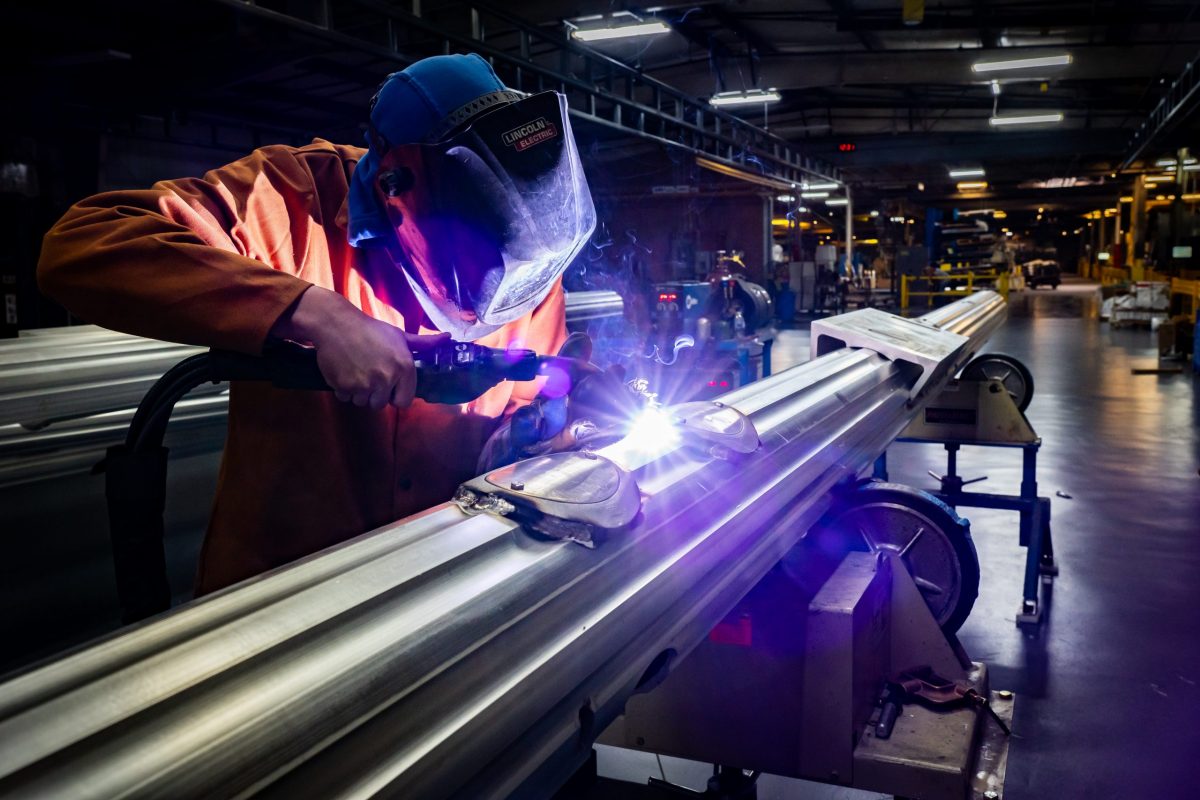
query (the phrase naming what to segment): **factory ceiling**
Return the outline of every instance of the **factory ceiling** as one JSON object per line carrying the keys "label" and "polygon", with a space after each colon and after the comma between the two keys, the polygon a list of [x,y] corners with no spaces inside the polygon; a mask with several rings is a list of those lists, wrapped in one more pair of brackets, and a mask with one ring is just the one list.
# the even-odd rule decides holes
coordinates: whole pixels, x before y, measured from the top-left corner
{"label": "factory ceiling", "polygon": [[[18,4],[5,9],[9,29],[23,32],[2,57],[9,72],[7,107],[37,109],[37,124],[123,128],[170,139],[202,123],[213,146],[236,149],[244,144],[305,140],[313,135],[358,142],[364,107],[381,77],[405,61],[444,50],[447,32],[454,50],[473,40],[577,80],[603,84],[616,63],[703,100],[716,93],[775,88],[779,101],[725,109],[795,144],[805,154],[840,169],[854,184],[883,195],[912,193],[919,184],[931,199],[956,197],[948,168],[965,165],[985,167],[990,194],[1028,203],[1112,193],[1097,187],[1131,152],[1130,138],[1200,51],[1200,4],[1193,2],[950,0],[924,3],[923,16],[906,25],[902,0],[750,0],[639,6],[626,3],[549,0],[480,7],[438,0],[259,0],[188,0],[176,3],[117,0],[100,4]],[[670,31],[657,35],[559,46],[574,25],[583,29],[640,21],[665,21]],[[1191,143],[1198,121],[1181,112],[1142,155],[1152,160]],[[623,157],[660,145],[635,142],[609,127],[594,136],[593,152]],[[972,65],[982,62],[1070,54],[1070,64],[979,72]],[[999,128],[988,123],[993,116],[1061,113],[1061,123]],[[612,89],[649,104],[649,88],[616,83]]]}

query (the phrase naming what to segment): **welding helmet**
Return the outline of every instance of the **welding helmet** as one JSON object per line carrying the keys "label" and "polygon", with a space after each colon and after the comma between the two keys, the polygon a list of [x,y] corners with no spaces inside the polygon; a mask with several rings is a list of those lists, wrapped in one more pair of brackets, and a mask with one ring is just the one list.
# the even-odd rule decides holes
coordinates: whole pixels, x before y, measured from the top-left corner
{"label": "welding helmet", "polygon": [[395,235],[388,249],[435,327],[464,340],[475,340],[532,311],[543,299],[595,229],[595,211],[571,131],[565,96],[549,91],[492,107],[436,141],[382,148],[376,187]]}

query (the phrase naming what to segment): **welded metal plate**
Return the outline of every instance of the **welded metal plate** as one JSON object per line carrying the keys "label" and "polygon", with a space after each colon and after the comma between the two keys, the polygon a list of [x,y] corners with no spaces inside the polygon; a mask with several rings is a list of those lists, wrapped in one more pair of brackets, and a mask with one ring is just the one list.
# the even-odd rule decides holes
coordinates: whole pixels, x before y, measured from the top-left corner
{"label": "welded metal plate", "polygon": [[921,374],[911,391],[911,397],[917,399],[931,380],[940,383],[940,379],[954,370],[958,363],[957,355],[970,343],[969,337],[943,330],[917,320],[904,318],[875,309],[862,309],[826,319],[814,320],[811,327],[811,355],[813,359],[843,347],[870,349],[891,360],[911,363],[921,368]]}
{"label": "welded metal plate", "polygon": [[671,407],[668,411],[673,421],[680,429],[688,443],[716,444],[734,453],[748,453],[756,451],[760,445],[758,434],[749,418],[734,408],[711,402],[690,402]]}
{"label": "welded metal plate", "polygon": [[621,471],[612,462],[598,458],[580,458],[568,453],[557,453],[525,460],[496,470],[486,475],[485,480],[496,489],[519,490],[522,495],[560,503],[579,504],[601,503],[611,498],[617,491],[621,483]]}
{"label": "welded metal plate", "polygon": [[[622,527],[632,521],[640,511],[641,495],[633,476],[608,459],[591,452],[560,452],[531,458],[493,471],[463,484],[455,500],[467,511],[486,511],[505,514],[531,510],[544,517],[584,526],[607,529]],[[560,537],[591,541],[586,531],[581,529]]]}

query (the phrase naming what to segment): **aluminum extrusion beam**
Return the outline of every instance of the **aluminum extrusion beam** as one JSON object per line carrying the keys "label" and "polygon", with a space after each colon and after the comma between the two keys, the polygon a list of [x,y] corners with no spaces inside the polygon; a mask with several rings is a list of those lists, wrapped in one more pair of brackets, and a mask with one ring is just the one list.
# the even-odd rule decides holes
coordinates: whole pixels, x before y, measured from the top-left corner
{"label": "aluminum extrusion beam", "polygon": [[624,302],[620,294],[614,291],[596,290],[571,292],[565,293],[565,305],[568,325],[604,318],[621,318],[624,314]]}
{"label": "aluminum extrusion beam", "polygon": [[[753,422],[760,445],[742,458],[677,443],[654,448],[633,435],[596,454],[628,468],[642,491],[641,513],[628,527],[608,533],[594,549],[534,536],[511,519],[489,514],[470,516],[449,502],[164,615],[0,684],[0,796],[134,797],[139,796],[499,797],[548,795],[585,759],[596,736],[615,719],[638,684],[687,654],[798,540],[827,507],[830,489],[867,468],[920,410],[909,399],[919,370],[866,349],[842,349],[725,395],[720,400]],[[977,301],[945,311],[947,323],[985,332],[1005,306]],[[580,491],[566,474],[557,487],[567,497]]]}

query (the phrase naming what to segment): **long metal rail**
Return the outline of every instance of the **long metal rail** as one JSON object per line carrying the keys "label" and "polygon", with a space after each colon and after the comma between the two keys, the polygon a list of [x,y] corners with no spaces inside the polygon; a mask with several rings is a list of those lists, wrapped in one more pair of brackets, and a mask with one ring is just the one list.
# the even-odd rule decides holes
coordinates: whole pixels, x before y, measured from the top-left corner
{"label": "long metal rail", "polygon": [[[640,489],[641,513],[628,526],[610,532],[593,547],[539,537],[506,516],[468,514],[452,503],[442,505],[179,609],[0,684],[0,796],[114,798],[140,796],[498,797],[547,795],[570,774],[637,687],[688,653],[826,509],[830,489],[868,467],[921,408],[911,397],[921,369],[865,349],[844,348],[721,397],[721,402],[753,423],[759,446],[745,455],[632,436],[596,454],[626,468]],[[950,374],[965,361],[1004,314],[1004,304],[988,292],[937,312],[942,326],[972,332],[973,338],[942,358],[939,374]],[[581,503],[612,488],[579,482],[575,461],[552,481],[551,495]]]}

